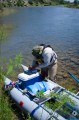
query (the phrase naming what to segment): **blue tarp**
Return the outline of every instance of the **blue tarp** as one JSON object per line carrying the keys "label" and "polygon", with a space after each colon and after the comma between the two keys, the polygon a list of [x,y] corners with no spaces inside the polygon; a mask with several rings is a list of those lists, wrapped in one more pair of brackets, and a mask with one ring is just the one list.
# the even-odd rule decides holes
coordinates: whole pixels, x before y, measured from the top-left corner
{"label": "blue tarp", "polygon": [[49,84],[48,86],[47,82],[43,81],[39,82],[36,82],[35,84],[27,86],[27,89],[33,93],[33,94],[37,94],[35,93],[39,92],[43,90],[44,92],[48,90],[49,88]]}

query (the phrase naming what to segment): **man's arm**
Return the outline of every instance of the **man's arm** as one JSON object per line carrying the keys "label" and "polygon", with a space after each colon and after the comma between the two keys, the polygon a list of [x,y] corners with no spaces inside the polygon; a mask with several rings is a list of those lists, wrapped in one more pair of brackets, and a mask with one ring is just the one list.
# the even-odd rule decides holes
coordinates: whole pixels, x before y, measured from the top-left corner
{"label": "man's arm", "polygon": [[40,68],[43,68],[48,66],[49,64],[50,66],[51,54],[47,53],[45,54],[43,54],[44,63],[40,64],[39,65]]}

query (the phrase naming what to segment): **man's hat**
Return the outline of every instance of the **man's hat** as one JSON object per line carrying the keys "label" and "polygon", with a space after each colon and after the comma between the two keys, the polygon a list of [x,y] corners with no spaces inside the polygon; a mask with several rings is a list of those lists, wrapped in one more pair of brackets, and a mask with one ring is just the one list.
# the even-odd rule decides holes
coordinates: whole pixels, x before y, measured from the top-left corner
{"label": "man's hat", "polygon": [[42,46],[36,45],[38,46],[34,46],[32,50],[32,55],[36,56],[41,55],[43,50],[44,46]]}

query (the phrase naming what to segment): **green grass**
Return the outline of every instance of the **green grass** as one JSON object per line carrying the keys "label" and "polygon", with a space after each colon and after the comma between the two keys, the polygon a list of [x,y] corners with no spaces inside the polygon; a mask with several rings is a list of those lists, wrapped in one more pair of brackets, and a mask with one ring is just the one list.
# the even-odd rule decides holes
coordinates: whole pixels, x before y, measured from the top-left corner
{"label": "green grass", "polygon": [[53,96],[53,99],[46,102],[45,105],[46,106],[49,108],[52,108],[50,109],[55,110],[61,107],[63,106],[61,105],[63,105],[67,102],[71,104],[72,105],[74,105],[74,101],[68,96],[70,95],[65,94],[65,96],[62,92],[61,94],[55,93],[52,92],[50,95],[52,98]]}
{"label": "green grass", "polygon": [[10,105],[8,101],[8,99],[5,95],[3,91],[2,90],[0,97],[0,120],[13,120],[14,119],[13,116],[12,110]]}
{"label": "green grass", "polygon": [[22,57],[21,54],[17,55],[16,55],[13,61],[11,58],[9,60],[7,64],[5,59],[5,64],[4,62],[3,66],[0,66],[0,120],[14,120],[14,115],[15,117],[14,112],[11,106],[12,105],[10,100],[9,102],[9,98],[2,89],[3,85],[3,75],[10,77],[14,77],[14,79],[16,75],[15,72],[16,74],[16,69],[19,70],[20,69],[20,65],[22,61]]}
{"label": "green grass", "polygon": [[3,76],[4,75],[12,80],[17,80],[18,71],[22,70],[21,69],[21,66],[20,65],[22,62],[22,57],[21,53],[17,55],[13,58],[15,59],[12,59],[10,58],[7,63],[5,59],[2,59],[2,61],[4,64],[3,63],[1,67],[0,65],[0,120],[31,120],[30,117],[30,115],[29,114],[25,116],[25,114],[20,110],[19,109],[15,104],[11,98],[10,97],[8,93],[3,90],[5,89],[2,89],[4,84],[3,85],[4,81]]}

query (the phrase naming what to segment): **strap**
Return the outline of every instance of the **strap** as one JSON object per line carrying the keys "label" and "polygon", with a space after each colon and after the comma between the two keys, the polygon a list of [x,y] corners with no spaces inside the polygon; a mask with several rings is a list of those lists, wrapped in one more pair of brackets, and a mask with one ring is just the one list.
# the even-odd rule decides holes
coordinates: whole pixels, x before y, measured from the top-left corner
{"label": "strap", "polygon": [[[43,54],[44,49],[48,47],[52,49],[53,50],[54,50],[53,47],[52,47],[49,45],[41,44],[39,45],[44,47],[42,51]],[[54,54],[51,58],[50,61],[51,62],[53,58],[54,56],[56,61],[57,57],[55,53]]]}
{"label": "strap", "polygon": [[[54,57],[56,61],[57,57],[55,53],[54,54],[51,58],[50,61],[51,62]],[[54,62],[55,62],[55,61],[54,60]]]}
{"label": "strap", "polygon": [[52,47],[49,45],[41,44],[39,45],[44,47],[43,50],[48,47],[49,47],[53,50],[54,50],[53,47]]}

